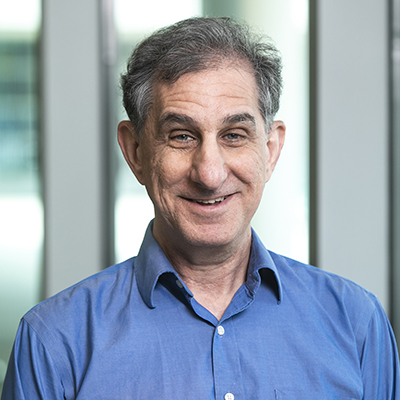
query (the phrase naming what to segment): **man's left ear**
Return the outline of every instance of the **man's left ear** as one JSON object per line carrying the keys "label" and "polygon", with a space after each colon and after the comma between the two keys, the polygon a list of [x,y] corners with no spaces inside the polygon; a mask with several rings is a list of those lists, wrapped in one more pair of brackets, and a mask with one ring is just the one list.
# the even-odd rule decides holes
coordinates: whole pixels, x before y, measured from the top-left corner
{"label": "man's left ear", "polygon": [[274,121],[270,128],[269,132],[267,136],[267,148],[268,152],[267,167],[267,177],[266,181],[268,181],[270,178],[277,162],[279,158],[282,148],[284,144],[286,128],[285,124],[281,121],[277,120],[279,121]]}

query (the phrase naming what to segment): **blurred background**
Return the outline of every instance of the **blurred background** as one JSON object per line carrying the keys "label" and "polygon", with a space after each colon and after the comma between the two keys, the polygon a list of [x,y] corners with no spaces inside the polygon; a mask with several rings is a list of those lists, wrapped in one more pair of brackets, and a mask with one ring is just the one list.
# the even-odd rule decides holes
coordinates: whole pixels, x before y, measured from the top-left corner
{"label": "blurred background", "polygon": [[0,389],[18,324],[22,315],[38,302],[108,266],[137,254],[146,226],[153,216],[152,205],[123,160],[116,143],[116,128],[119,121],[126,118],[122,108],[118,80],[134,44],[157,28],[191,16],[231,16],[243,20],[271,37],[282,53],[284,68],[284,92],[278,117],[287,124],[287,137],[283,153],[253,221],[253,226],[269,249],[349,278],[376,294],[387,312],[396,331],[400,335],[400,131],[400,0],[145,0],[68,0],[0,0]]}

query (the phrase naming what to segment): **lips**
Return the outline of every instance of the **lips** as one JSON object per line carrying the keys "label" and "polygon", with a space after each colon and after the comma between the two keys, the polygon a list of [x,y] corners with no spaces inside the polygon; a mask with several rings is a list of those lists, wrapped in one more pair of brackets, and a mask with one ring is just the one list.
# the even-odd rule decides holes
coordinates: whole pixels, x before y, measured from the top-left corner
{"label": "lips", "polygon": [[225,197],[220,197],[215,199],[203,200],[192,200],[200,204],[211,205],[213,204],[220,203],[224,200],[225,200],[227,196],[223,196]]}

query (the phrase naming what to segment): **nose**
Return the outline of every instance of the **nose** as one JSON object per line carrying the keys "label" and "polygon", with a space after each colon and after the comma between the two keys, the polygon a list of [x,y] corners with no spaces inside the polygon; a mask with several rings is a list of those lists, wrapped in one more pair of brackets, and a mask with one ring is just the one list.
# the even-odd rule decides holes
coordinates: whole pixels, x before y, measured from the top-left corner
{"label": "nose", "polygon": [[226,164],[222,150],[215,139],[207,139],[202,142],[200,146],[198,146],[193,157],[192,163],[191,180],[207,190],[218,190],[227,178],[227,169]]}

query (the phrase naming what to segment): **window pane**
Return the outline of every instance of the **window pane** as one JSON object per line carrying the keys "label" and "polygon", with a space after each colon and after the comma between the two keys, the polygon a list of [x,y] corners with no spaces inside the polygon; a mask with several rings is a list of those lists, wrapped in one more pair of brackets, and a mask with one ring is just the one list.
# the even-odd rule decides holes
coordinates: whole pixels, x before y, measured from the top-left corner
{"label": "window pane", "polygon": [[[171,0],[167,2],[163,0],[152,0],[144,2],[137,0],[115,0],[115,17],[118,45],[117,64],[120,68],[115,77],[116,83],[119,75],[126,67],[126,61],[136,43],[154,30],[161,27],[191,16],[201,14],[201,0]],[[116,183],[115,226],[115,244],[116,260],[120,261],[137,254],[146,228],[149,222],[154,216],[153,207],[144,188],[136,180],[117,148],[118,167]],[[114,99],[118,104],[118,120],[128,119],[120,103],[120,98]]]}
{"label": "window pane", "polygon": [[[280,111],[277,117],[283,119],[287,126],[287,139],[281,158],[271,180],[267,185],[261,205],[253,220],[254,227],[268,248],[294,258],[307,262],[308,256],[308,104],[308,0],[235,0],[171,1],[167,2],[150,0],[144,5],[140,1],[115,0],[116,25],[118,33],[119,53],[118,65],[123,68],[130,51],[138,40],[156,28],[193,15],[224,16],[232,16],[246,21],[251,25],[271,36],[282,53],[284,68],[283,72],[284,88]],[[139,247],[147,224],[153,215],[152,206],[144,190],[137,182],[120,155],[117,179],[116,194],[115,244],[117,261],[135,255]],[[120,119],[126,118],[120,108]]]}
{"label": "window pane", "polygon": [[309,151],[309,128],[308,124],[309,106],[309,100],[308,89],[309,85],[308,10],[308,0],[277,0],[273,1],[253,0],[242,0],[240,3],[239,16],[264,32],[272,38],[281,53],[283,62],[283,79],[284,85],[280,109],[276,118],[284,121],[287,129],[285,143],[280,159],[270,181],[266,185],[261,205],[253,219],[253,226],[269,249],[304,262],[308,262],[309,238],[308,210],[309,206],[309,166],[308,161]]}
{"label": "window pane", "polygon": [[43,215],[38,166],[38,107],[37,56],[40,13],[40,2],[31,0],[13,0],[0,3],[0,313],[1,317],[0,330],[0,388],[3,381],[5,370],[20,317],[40,299],[41,264],[43,233]]}

